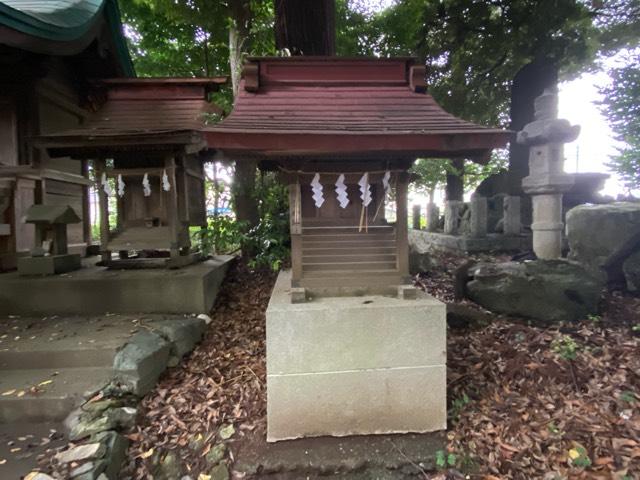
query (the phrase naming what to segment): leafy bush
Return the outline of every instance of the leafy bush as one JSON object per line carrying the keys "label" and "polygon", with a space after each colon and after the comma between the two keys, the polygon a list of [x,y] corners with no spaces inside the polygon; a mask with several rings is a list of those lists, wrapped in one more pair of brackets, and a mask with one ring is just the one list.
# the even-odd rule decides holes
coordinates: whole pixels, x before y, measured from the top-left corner
{"label": "leafy bush", "polygon": [[225,215],[208,217],[207,228],[196,231],[192,237],[194,242],[205,255],[225,254],[229,254],[239,250],[243,242],[244,234],[243,235],[244,227],[241,222],[237,222],[233,217]]}
{"label": "leafy bush", "polygon": [[274,174],[267,173],[261,176],[256,189],[260,222],[246,233],[243,249],[252,253],[251,266],[267,266],[274,270],[278,270],[289,261],[290,253],[290,240],[288,200],[286,187],[277,181]]}
{"label": "leafy bush", "polygon": [[249,258],[249,265],[253,267],[261,267],[266,266],[274,270],[278,270],[287,263],[290,255],[290,246],[288,204],[285,186],[281,185],[273,174],[264,174],[258,183],[256,190],[260,220],[256,226],[249,228],[246,223],[237,221],[231,216],[215,216],[209,217],[207,228],[196,232],[193,237],[194,241],[205,254],[230,254],[242,249],[244,255]]}

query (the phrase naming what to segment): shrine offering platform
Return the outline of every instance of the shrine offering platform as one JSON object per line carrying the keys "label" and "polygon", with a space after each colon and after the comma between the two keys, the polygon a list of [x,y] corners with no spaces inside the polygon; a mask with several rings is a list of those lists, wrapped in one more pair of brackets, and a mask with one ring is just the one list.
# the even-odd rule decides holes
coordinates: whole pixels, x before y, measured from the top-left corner
{"label": "shrine offering platform", "polygon": [[0,314],[11,315],[35,315],[109,313],[208,313],[212,308],[220,286],[234,256],[217,256],[211,259],[175,270],[163,269],[116,270],[95,266],[96,258],[84,259],[82,269],[67,274],[46,276],[20,276],[15,272],[0,274]]}
{"label": "shrine offering platform", "polygon": [[422,433],[446,429],[446,309],[443,303],[421,292],[413,300],[377,295],[313,298],[303,303],[291,303],[291,275],[288,270],[280,273],[267,310],[267,441],[274,441],[304,437],[417,432]]}

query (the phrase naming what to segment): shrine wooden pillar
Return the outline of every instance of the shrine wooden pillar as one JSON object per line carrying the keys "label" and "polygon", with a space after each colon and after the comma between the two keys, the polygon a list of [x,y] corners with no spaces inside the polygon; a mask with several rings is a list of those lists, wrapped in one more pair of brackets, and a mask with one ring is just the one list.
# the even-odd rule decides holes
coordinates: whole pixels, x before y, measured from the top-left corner
{"label": "shrine wooden pillar", "polygon": [[108,197],[101,183],[100,184],[103,173],[106,174],[106,160],[103,158],[94,161],[96,176],[96,182],[98,193],[100,224],[100,251],[102,262],[107,262],[111,260],[111,251],[107,249],[110,238]]}
{"label": "shrine wooden pillar", "polygon": [[292,286],[297,287],[302,277],[302,229],[301,192],[300,183],[296,180],[295,183],[289,183],[289,200],[290,222],[291,250],[292,276]]}
{"label": "shrine wooden pillar", "polygon": [[405,171],[398,174],[396,186],[396,231],[397,253],[397,267],[401,276],[405,277],[409,275],[409,268],[408,259],[409,255],[408,238],[408,213],[407,209],[408,197],[407,195],[408,189],[409,174]]}
{"label": "shrine wooden pillar", "polygon": [[163,193],[167,201],[167,219],[169,228],[170,254],[171,258],[177,258],[180,254],[180,244],[179,240],[180,228],[180,223],[178,207],[177,185],[176,178],[176,166],[175,157],[172,155],[165,158],[164,164],[170,187],[169,191]]}

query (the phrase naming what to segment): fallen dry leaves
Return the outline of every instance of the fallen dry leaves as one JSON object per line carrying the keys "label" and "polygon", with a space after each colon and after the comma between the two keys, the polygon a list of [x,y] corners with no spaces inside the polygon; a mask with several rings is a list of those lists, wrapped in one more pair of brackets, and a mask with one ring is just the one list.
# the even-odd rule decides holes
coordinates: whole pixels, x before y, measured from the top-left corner
{"label": "fallen dry leaves", "polygon": [[[549,327],[530,325],[523,320],[498,318],[489,327],[473,330],[450,330],[448,336],[449,449],[458,459],[457,469],[475,479],[636,479],[640,470],[640,334],[631,328],[640,322],[640,300],[620,295],[608,295],[602,320]],[[274,279],[271,273],[254,273],[239,264],[229,275],[212,316],[213,320],[203,342],[182,365],[170,371],[141,405],[144,421],[131,436],[132,442],[123,478],[152,479],[154,458],[169,451],[174,451],[189,468],[193,478],[205,471],[204,451],[190,447],[194,439],[204,439],[205,452],[223,426],[233,424],[237,433],[232,440],[240,443],[244,431],[264,428],[266,403],[265,378],[265,312]],[[461,259],[447,256],[442,269],[420,279],[429,291],[447,302],[452,300],[451,275]],[[575,360],[568,361],[552,348],[553,341],[562,335],[572,337],[578,346]]]}
{"label": "fallen dry leaves", "polygon": [[[266,412],[265,327],[265,313],[275,279],[275,274],[267,271],[251,271],[239,262],[230,271],[219,295],[212,316],[212,321],[202,342],[180,366],[169,371],[161,380],[154,391],[145,398],[140,406],[144,422],[129,436],[132,441],[123,475],[138,479],[153,478],[153,458],[169,451],[176,452],[195,477],[206,470],[206,452],[222,427],[233,424],[236,431],[253,430],[257,424],[264,423]],[[205,448],[191,448],[195,438],[205,443]]]}

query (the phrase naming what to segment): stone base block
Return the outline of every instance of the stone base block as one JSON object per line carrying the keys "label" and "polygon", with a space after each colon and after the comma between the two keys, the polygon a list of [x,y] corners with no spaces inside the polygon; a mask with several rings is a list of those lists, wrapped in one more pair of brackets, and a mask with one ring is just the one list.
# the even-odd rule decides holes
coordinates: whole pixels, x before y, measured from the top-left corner
{"label": "stone base block", "polygon": [[379,296],[316,298],[306,303],[292,304],[289,297],[290,273],[282,272],[277,281],[267,312],[267,441],[274,441],[312,436],[341,436],[367,434],[429,432],[446,429],[446,313],[444,304],[429,296],[421,295],[414,299]]}
{"label": "stone base block", "polygon": [[267,380],[268,404],[267,410],[268,424],[268,441],[329,435],[338,436],[439,431],[446,428],[446,366],[440,366],[362,370],[286,375],[268,375]]}
{"label": "stone base block", "polygon": [[175,270],[157,269],[112,271],[95,265],[96,259],[88,259],[82,269],[64,275],[37,277],[24,277],[14,272],[0,274],[0,314],[31,315],[47,315],[119,313],[208,313],[212,308],[220,286],[233,257],[219,256],[210,260]]}
{"label": "stone base block", "polygon": [[6,224],[0,223],[0,236],[6,236],[11,235],[11,226],[10,224]]}
{"label": "stone base block", "polygon": [[40,257],[34,257],[28,256],[19,258],[17,265],[19,275],[27,276],[28,275],[52,275],[70,272],[81,268],[81,257],[77,254],[66,254],[64,255],[55,255]]}

